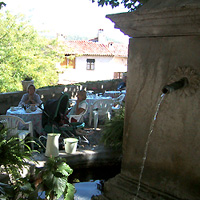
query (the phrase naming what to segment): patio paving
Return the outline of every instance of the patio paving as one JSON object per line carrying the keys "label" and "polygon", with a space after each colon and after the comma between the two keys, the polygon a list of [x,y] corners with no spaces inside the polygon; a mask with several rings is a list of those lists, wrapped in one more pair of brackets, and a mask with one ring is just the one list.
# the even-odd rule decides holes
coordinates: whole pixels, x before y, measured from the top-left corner
{"label": "patio paving", "polygon": [[[102,129],[98,127],[95,131],[93,128],[84,128],[84,134],[87,139],[89,142],[89,144],[83,142],[78,145],[77,150],[75,153],[71,154],[66,153],[63,146],[63,149],[59,150],[59,156],[65,158],[66,158],[67,165],[68,163],[72,168],[76,168],[89,167],[95,165],[106,165],[111,162],[112,164],[121,160],[121,153],[113,150],[104,146],[102,142],[100,141],[102,133]],[[49,158],[44,155],[44,151],[41,153],[34,153],[33,156],[33,160],[37,161],[39,163],[35,166],[42,167],[47,160]]]}
{"label": "patio paving", "polygon": [[[112,177],[119,173],[121,160],[121,152],[115,151],[109,148],[105,147],[100,141],[102,133],[102,129],[98,127],[96,131],[92,128],[84,128],[85,136],[89,141],[89,144],[85,143],[81,143],[78,147],[76,152],[72,154],[67,154],[64,149],[59,151],[59,156],[65,158],[68,165],[73,169],[73,173],[69,177],[71,181],[78,179],[81,182],[73,182],[76,190],[74,198],[76,200],[88,200],[95,199],[96,195],[100,195],[102,192],[101,188],[103,187],[104,182],[107,178]],[[33,153],[33,160],[37,162],[36,167],[43,167],[48,158],[44,155],[44,151],[41,153]],[[59,200],[63,200],[62,196]],[[25,170],[24,174],[28,173]]]}

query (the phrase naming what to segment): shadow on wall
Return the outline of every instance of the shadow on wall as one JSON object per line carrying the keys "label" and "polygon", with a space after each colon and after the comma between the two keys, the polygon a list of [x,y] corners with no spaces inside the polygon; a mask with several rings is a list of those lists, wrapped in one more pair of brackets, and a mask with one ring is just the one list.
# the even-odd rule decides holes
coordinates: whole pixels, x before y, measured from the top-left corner
{"label": "shadow on wall", "polygon": [[[96,93],[103,93],[107,90],[116,90],[117,86],[121,80],[122,79],[113,79],[115,80],[97,81],[87,82],[83,83],[79,83],[72,85],[63,85],[51,86],[40,88],[36,91],[40,96],[42,101],[45,102],[49,99],[58,99],[60,96],[62,92],[67,92],[69,96],[69,98],[76,98],[76,95],[78,91],[83,89],[86,90],[92,90]],[[25,92],[23,91],[17,91],[15,92],[5,93],[1,93],[0,96],[0,114],[5,114],[7,110],[8,109],[12,106],[17,106],[22,96]]]}

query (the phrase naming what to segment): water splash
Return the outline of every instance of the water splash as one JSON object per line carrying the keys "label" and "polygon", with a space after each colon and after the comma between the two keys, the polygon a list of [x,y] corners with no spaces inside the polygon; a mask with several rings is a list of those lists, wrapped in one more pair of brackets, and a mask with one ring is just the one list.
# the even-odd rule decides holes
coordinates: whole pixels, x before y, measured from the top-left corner
{"label": "water splash", "polygon": [[155,114],[154,115],[153,120],[152,120],[149,133],[145,147],[144,154],[143,158],[142,163],[139,179],[138,183],[136,197],[135,195],[134,200],[137,200],[138,195],[140,190],[142,175],[143,175],[144,167],[147,156],[148,146],[149,146],[150,138],[153,132],[155,123],[159,110],[161,104],[164,98],[165,94],[163,93],[160,97],[160,98],[157,105]]}

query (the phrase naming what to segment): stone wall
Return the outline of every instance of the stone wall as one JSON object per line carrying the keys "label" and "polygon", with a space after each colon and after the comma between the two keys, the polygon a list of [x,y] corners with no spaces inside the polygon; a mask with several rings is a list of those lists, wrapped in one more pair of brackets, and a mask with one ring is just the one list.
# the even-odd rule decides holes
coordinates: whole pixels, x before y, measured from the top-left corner
{"label": "stone wall", "polygon": [[[104,186],[104,199],[123,200],[127,199],[132,200],[142,199],[147,200],[176,200],[195,200],[200,199],[200,170],[200,153],[199,149],[200,137],[200,124],[199,120],[200,116],[200,61],[199,57],[200,47],[200,0],[149,0],[142,8],[130,13],[125,13],[108,16],[117,24],[114,26],[119,28],[131,37],[129,47],[128,69],[124,134],[123,139],[123,156],[121,173],[113,179],[108,181]],[[164,86],[186,77],[189,83],[186,87],[165,95],[155,121],[153,119]]]}
{"label": "stone wall", "polygon": [[[117,86],[121,80],[119,79],[114,79],[116,80],[101,81],[89,82],[76,84],[74,85],[60,85],[53,87],[49,87],[37,89],[37,92],[40,96],[42,101],[45,102],[49,99],[58,99],[60,96],[62,92],[66,92],[69,94],[69,98],[75,98],[78,91],[82,89],[87,90],[92,90],[96,92],[97,93],[103,93],[107,90],[116,90]],[[5,114],[7,110],[8,109],[12,106],[17,106],[22,97],[25,92],[23,91],[17,91],[15,92],[5,93],[1,93],[0,96],[0,114]]]}

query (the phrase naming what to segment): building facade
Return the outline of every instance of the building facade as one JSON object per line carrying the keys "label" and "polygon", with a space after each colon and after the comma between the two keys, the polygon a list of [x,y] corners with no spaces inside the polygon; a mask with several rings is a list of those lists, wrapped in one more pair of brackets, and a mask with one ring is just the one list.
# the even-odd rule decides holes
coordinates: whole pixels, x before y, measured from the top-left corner
{"label": "building facade", "polygon": [[60,71],[59,76],[59,84],[68,84],[78,82],[105,80],[120,78],[122,77],[122,73],[127,71],[128,46],[128,45],[117,43],[110,42],[108,43],[102,42],[97,38],[102,38],[100,33],[98,37],[89,41],[78,41],[80,40],[72,41],[65,41],[66,49],[65,58],[64,62],[58,65],[59,71]]}

